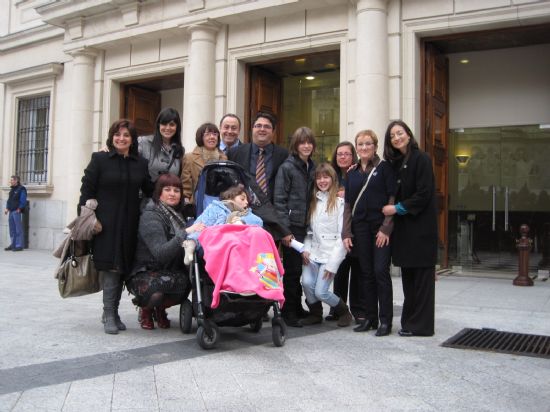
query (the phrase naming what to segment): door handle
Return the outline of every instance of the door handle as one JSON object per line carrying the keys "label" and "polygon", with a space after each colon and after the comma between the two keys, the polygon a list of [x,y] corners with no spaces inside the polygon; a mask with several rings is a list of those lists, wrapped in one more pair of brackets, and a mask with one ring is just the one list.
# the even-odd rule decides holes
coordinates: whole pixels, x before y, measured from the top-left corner
{"label": "door handle", "polygon": [[497,215],[497,192],[497,188],[494,184],[492,187],[493,187],[493,231],[494,233],[497,229],[497,221],[496,223]]}
{"label": "door handle", "polygon": [[509,188],[507,185],[505,188],[505,195],[504,214],[504,220],[505,218],[504,225],[504,230],[508,232],[509,224]]}

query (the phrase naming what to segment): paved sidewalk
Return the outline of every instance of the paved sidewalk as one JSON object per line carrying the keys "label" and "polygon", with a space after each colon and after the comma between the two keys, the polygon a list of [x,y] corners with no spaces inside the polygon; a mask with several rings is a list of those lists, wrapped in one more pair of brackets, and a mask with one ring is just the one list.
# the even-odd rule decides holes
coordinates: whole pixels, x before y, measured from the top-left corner
{"label": "paved sidewalk", "polygon": [[[289,328],[288,340],[283,348],[273,347],[269,323],[258,335],[244,328],[224,328],[218,348],[212,351],[202,351],[195,342],[195,335],[183,335],[178,329],[145,331],[140,329],[129,296],[125,295],[121,304],[121,314],[129,329],[117,335],[105,335],[100,321],[101,294],[63,300],[59,297],[53,272],[57,262],[49,253],[41,251],[0,252],[0,304],[3,314],[0,330],[0,411],[341,411],[410,411],[550,411],[550,359],[444,348],[439,345],[464,327],[488,327],[507,331],[550,335],[550,282],[535,282],[535,286],[527,288],[513,287],[510,280],[451,276],[440,278],[436,285],[436,336],[428,338],[402,338],[397,335],[402,298],[400,279],[394,278],[395,317],[393,335],[377,339],[373,333],[354,333],[351,328],[338,328],[332,323],[300,329]],[[170,308],[169,317],[177,324],[178,308]]]}

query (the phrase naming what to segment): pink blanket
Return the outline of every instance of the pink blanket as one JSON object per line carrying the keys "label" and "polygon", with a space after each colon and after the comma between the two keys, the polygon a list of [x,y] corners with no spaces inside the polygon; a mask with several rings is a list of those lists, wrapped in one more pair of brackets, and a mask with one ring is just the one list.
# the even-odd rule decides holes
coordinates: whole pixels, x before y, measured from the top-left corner
{"label": "pink blanket", "polygon": [[284,301],[282,277],[284,272],[276,246],[270,234],[258,226],[223,224],[225,225],[207,227],[199,236],[199,241],[203,248],[207,271],[215,285],[212,302],[212,308],[218,307],[220,291],[227,291],[239,293],[255,293],[265,299],[278,301],[282,308]]}

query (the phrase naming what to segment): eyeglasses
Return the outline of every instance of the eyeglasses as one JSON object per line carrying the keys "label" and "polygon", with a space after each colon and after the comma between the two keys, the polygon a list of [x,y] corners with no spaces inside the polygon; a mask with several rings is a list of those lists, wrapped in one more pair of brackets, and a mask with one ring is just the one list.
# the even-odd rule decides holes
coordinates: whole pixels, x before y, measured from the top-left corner
{"label": "eyeglasses", "polygon": [[255,129],[260,129],[271,130],[272,128],[273,127],[269,124],[254,124],[253,127]]}
{"label": "eyeglasses", "polygon": [[204,133],[204,136],[208,136],[217,137],[219,136],[219,133],[218,132],[214,132],[208,131]]}
{"label": "eyeglasses", "polygon": [[352,155],[352,153],[337,153],[336,156],[339,157],[351,157]]}

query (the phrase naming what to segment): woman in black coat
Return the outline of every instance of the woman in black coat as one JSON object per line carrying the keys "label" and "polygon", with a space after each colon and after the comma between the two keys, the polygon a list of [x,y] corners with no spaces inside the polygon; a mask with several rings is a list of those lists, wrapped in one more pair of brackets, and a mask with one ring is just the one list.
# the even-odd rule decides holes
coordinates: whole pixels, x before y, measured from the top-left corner
{"label": "woman in black coat", "polygon": [[397,175],[397,184],[396,205],[385,205],[382,212],[387,216],[394,215],[394,229],[392,237],[392,258],[394,265],[401,267],[404,301],[399,336],[432,336],[434,332],[435,278],[435,266],[437,258],[437,245],[438,241],[436,205],[435,200],[435,181],[431,161],[428,155],[420,150],[409,127],[401,120],[390,122],[385,135],[384,158],[391,163]]}
{"label": "woman in black coat", "polygon": [[109,130],[107,142],[108,152],[93,152],[90,162],[84,171],[79,205],[84,205],[88,199],[95,199],[99,202],[95,214],[104,229],[94,237],[93,246],[94,264],[103,277],[103,302],[104,308],[103,317],[105,333],[117,334],[119,330],[127,329],[117,313],[122,291],[123,276],[131,270],[136,246],[138,225],[140,210],[140,189],[147,196],[151,195],[152,189],[146,160],[137,153],[137,133],[130,120],[122,119],[113,123]]}
{"label": "woman in black coat", "polygon": [[301,298],[302,292],[300,281],[302,269],[302,257],[300,253],[290,247],[290,243],[293,238],[303,243],[306,235],[308,213],[315,173],[315,167],[311,158],[316,146],[315,138],[310,128],[300,127],[293,134],[290,145],[290,155],[280,167],[275,180],[274,195],[274,205],[280,222],[284,227],[288,227],[292,233],[282,239],[282,251],[285,274],[283,278],[285,301],[282,313],[287,325],[294,327],[302,327],[300,319],[308,313],[302,308]]}

